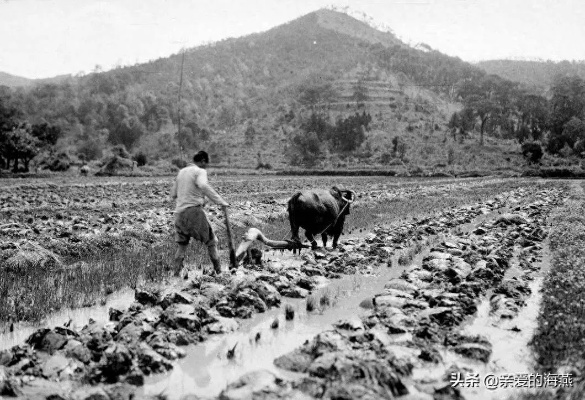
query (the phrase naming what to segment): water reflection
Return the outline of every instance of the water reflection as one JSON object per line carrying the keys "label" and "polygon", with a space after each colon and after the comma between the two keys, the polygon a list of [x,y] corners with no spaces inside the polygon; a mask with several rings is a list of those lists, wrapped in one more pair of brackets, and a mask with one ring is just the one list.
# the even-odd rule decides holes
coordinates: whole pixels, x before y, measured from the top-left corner
{"label": "water reflection", "polygon": [[39,328],[61,326],[70,321],[70,328],[76,330],[80,329],[88,323],[89,317],[100,323],[105,323],[109,320],[108,309],[112,307],[123,310],[127,308],[134,300],[134,289],[126,288],[107,296],[105,305],[97,305],[89,307],[71,309],[67,308],[51,314],[39,323],[34,324],[28,323],[19,323],[14,325],[14,331],[10,332],[7,326],[3,327],[2,332],[0,332],[0,350],[4,350],[23,343],[27,338]]}

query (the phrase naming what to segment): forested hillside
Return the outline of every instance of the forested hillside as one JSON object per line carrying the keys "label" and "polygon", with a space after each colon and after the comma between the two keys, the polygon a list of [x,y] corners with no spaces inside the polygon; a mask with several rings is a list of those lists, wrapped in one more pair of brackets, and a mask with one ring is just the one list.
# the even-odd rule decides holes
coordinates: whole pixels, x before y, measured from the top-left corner
{"label": "forested hillside", "polygon": [[39,84],[29,88],[4,88],[1,92],[0,166],[17,170],[32,161],[45,168],[64,169],[69,165],[104,159],[112,145],[123,146],[142,165],[165,161],[180,165],[197,149],[206,148],[215,163],[240,167],[287,167],[291,165],[323,167],[405,165],[443,168],[481,163],[493,166],[496,161],[515,163],[519,152],[518,141],[541,138],[546,128],[539,113],[548,107],[536,94],[521,90],[518,84],[486,73],[477,67],[424,46],[417,50],[407,46],[390,33],[380,31],[345,14],[329,10],[320,10],[265,32],[186,50],[182,53],[143,64],[68,78],[60,82]]}
{"label": "forested hillside", "polygon": [[22,77],[9,74],[4,72],[0,72],[0,86],[15,87],[23,86],[27,86],[31,84],[32,80]]}
{"label": "forested hillside", "polygon": [[578,76],[585,80],[585,61],[564,61],[560,62],[546,61],[529,61],[507,60],[490,60],[477,63],[477,66],[481,68],[490,74],[496,74],[509,80],[522,83],[540,89],[544,92],[552,86],[555,77],[560,76]]}

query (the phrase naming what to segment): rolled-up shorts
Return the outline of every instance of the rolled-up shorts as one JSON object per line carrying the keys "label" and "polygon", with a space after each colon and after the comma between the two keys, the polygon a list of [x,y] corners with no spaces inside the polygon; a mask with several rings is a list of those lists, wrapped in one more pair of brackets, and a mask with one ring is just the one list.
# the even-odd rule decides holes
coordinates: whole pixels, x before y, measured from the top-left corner
{"label": "rolled-up shorts", "polygon": [[188,244],[191,237],[203,243],[208,247],[217,244],[218,240],[211,225],[208,220],[202,206],[193,206],[185,209],[175,214],[175,219],[176,241],[179,244]]}

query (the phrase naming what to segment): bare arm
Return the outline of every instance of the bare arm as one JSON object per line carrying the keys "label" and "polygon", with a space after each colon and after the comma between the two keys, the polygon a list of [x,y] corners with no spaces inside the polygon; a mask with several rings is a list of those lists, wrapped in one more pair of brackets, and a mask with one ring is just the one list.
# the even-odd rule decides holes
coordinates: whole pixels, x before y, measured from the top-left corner
{"label": "bare arm", "polygon": [[175,180],[172,187],[170,195],[171,200],[174,201],[176,200],[177,196],[177,181]]}
{"label": "bare arm", "polygon": [[211,186],[208,182],[207,175],[207,171],[202,170],[200,174],[198,175],[196,183],[197,187],[214,203],[222,206],[227,206],[229,205]]}

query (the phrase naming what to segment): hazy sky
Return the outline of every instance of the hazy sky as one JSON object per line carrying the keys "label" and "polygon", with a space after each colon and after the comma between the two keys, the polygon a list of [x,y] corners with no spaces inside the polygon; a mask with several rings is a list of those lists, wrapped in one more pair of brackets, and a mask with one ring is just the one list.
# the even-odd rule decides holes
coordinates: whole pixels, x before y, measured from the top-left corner
{"label": "hazy sky", "polygon": [[170,55],[185,47],[192,47],[202,43],[266,30],[328,5],[349,6],[370,16],[377,22],[389,26],[403,40],[412,44],[423,42],[440,51],[470,61],[500,58],[535,58],[556,60],[585,60],[585,0],[304,0],[51,0],[0,0],[0,71],[31,78],[39,78],[69,73],[90,72],[98,64],[106,70],[117,64],[128,65]]}

